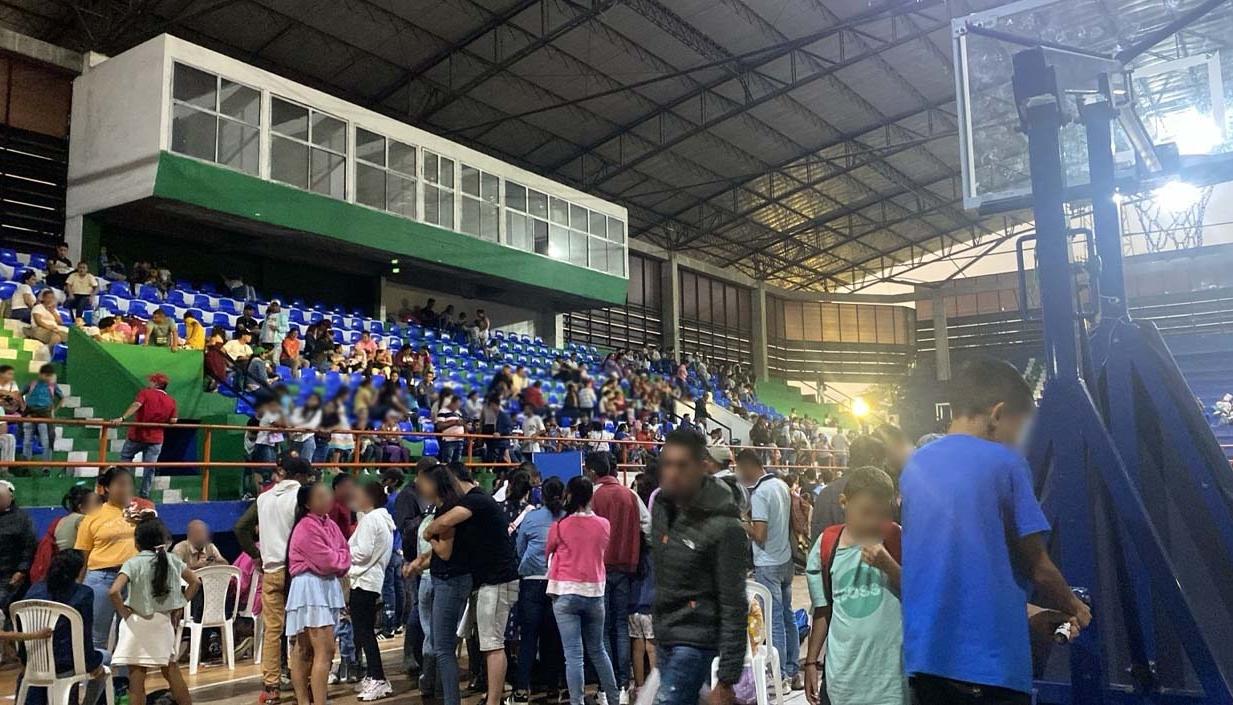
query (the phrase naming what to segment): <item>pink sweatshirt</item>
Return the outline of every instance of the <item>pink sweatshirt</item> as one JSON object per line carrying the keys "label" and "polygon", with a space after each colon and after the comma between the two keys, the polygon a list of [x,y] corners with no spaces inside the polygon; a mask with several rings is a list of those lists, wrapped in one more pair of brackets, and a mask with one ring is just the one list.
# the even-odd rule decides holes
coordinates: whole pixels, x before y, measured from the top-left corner
{"label": "pink sweatshirt", "polygon": [[337,524],[327,516],[320,516],[311,513],[306,516],[293,528],[288,547],[288,559],[289,575],[293,577],[305,573],[311,573],[325,577],[340,577],[346,575],[352,565],[348,543]]}
{"label": "pink sweatshirt", "polygon": [[555,595],[579,595],[589,597],[603,597],[606,579],[604,559],[610,536],[609,521],[587,510],[566,517],[554,523],[549,530],[546,551],[549,563],[547,593]]}

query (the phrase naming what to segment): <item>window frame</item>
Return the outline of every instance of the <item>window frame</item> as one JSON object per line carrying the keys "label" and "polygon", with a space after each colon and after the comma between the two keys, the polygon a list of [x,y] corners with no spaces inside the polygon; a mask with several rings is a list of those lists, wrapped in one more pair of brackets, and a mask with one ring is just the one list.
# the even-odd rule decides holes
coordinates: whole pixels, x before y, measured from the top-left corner
{"label": "window frame", "polygon": [[[353,202],[357,205],[411,220],[421,223],[421,178],[419,172],[422,159],[420,146],[390,137],[382,132],[353,123],[352,147],[354,152],[352,158],[355,168],[355,185]],[[384,207],[379,208],[359,200],[360,167],[378,170],[385,176],[384,199]],[[411,181],[412,191],[412,216],[390,209],[389,192],[389,179],[391,174],[398,178]],[[383,141],[382,152],[385,164],[381,165],[361,157],[358,148],[358,134],[361,131],[380,137]],[[414,156],[415,163],[411,174],[390,166],[390,148],[393,143],[409,148]]]}
{"label": "window frame", "polygon": [[[202,68],[190,62],[172,58],[168,82],[167,148],[171,153],[263,179],[262,172],[263,157],[266,150],[263,144],[262,133],[267,129],[265,125],[265,91],[242,81],[238,81],[211,70]],[[210,160],[174,149],[176,106],[181,106],[189,110],[214,117],[214,157]],[[250,171],[219,161],[219,153],[221,146],[220,131],[223,119],[249,129],[256,129],[257,143],[257,162],[255,171]],[[180,66],[214,77],[214,109],[207,109],[176,97],[176,66]],[[223,113],[221,109],[223,80],[257,93],[257,105],[256,124],[250,123]]]}
{"label": "window frame", "polygon": [[[307,110],[307,138],[302,138],[277,131],[271,118],[267,131],[269,135],[268,158],[270,165],[270,174],[267,180],[337,200],[353,202],[352,192],[355,188],[348,176],[348,161],[353,158],[348,152],[351,130],[353,125],[350,121],[301,102],[269,92],[269,113],[272,117],[275,100]],[[303,187],[273,178],[273,165],[274,143],[276,139],[283,140],[304,146],[308,149],[307,170],[307,186]],[[338,196],[313,189],[313,161],[314,149],[343,159],[342,170],[343,185],[342,194]],[[313,139],[315,127],[313,119],[315,113],[342,123],[344,138],[343,151],[339,152],[333,148],[315,143]]]}

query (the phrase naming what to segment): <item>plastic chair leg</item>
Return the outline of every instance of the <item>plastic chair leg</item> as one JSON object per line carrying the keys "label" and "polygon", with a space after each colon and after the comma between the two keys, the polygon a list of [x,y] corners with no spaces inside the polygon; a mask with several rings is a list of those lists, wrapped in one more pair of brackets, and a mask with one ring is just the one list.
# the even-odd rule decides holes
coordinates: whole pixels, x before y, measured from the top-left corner
{"label": "plastic chair leg", "polygon": [[190,636],[189,671],[190,675],[196,675],[198,671],[199,661],[200,646],[202,631],[198,625],[194,624],[189,625]]}
{"label": "plastic chair leg", "polygon": [[757,654],[752,659],[751,670],[755,688],[756,699],[757,705],[769,705],[767,686],[765,657],[761,654]]}
{"label": "plastic chair leg", "polygon": [[780,657],[776,648],[768,645],[766,658],[770,661],[770,666],[774,682],[774,689],[776,701],[776,705],[783,705],[785,693],[784,694],[783,677],[780,665]]}
{"label": "plastic chair leg", "polygon": [[17,693],[15,701],[15,705],[25,705],[29,687],[24,681],[23,682]]}
{"label": "plastic chair leg", "polygon": [[109,669],[106,676],[105,675],[104,688],[105,700],[107,705],[115,705],[115,694],[113,676]]}
{"label": "plastic chair leg", "polygon": [[254,616],[254,650],[254,663],[260,664],[262,658],[264,635],[264,622],[260,615]]}
{"label": "plastic chair leg", "polygon": [[72,691],[72,682],[58,678],[53,685],[48,688],[48,701],[49,705],[69,705]]}
{"label": "plastic chair leg", "polygon": [[235,670],[234,624],[232,620],[227,620],[221,629],[222,635],[222,644],[224,652],[224,660],[229,670]]}

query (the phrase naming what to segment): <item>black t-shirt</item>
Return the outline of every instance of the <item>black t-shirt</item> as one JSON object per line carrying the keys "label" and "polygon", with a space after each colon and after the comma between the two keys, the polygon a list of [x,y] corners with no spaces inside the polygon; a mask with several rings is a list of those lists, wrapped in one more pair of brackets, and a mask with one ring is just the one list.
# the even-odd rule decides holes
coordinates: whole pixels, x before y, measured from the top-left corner
{"label": "black t-shirt", "polygon": [[242,315],[236,319],[236,330],[242,329],[250,331],[256,336],[259,332],[260,323],[255,318]]}
{"label": "black t-shirt", "polygon": [[508,535],[508,523],[505,513],[497,502],[480,488],[476,486],[462,498],[461,505],[471,511],[472,516],[456,528],[455,552],[460,552],[470,562],[472,575],[476,586],[501,584],[519,579],[516,557]]}

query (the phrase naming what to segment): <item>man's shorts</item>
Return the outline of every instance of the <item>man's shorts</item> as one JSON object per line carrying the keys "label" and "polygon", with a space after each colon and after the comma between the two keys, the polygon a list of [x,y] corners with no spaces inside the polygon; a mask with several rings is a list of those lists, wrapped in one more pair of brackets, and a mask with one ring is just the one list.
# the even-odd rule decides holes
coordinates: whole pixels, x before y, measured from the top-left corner
{"label": "man's shorts", "polygon": [[512,608],[517,599],[519,591],[519,580],[514,580],[507,583],[481,586],[477,592],[475,607],[476,629],[481,652],[488,652],[503,649],[505,645],[505,632]]}
{"label": "man's shorts", "polygon": [[628,616],[629,634],[631,639],[639,639],[652,640],[654,639],[652,615],[643,613],[633,613]]}

